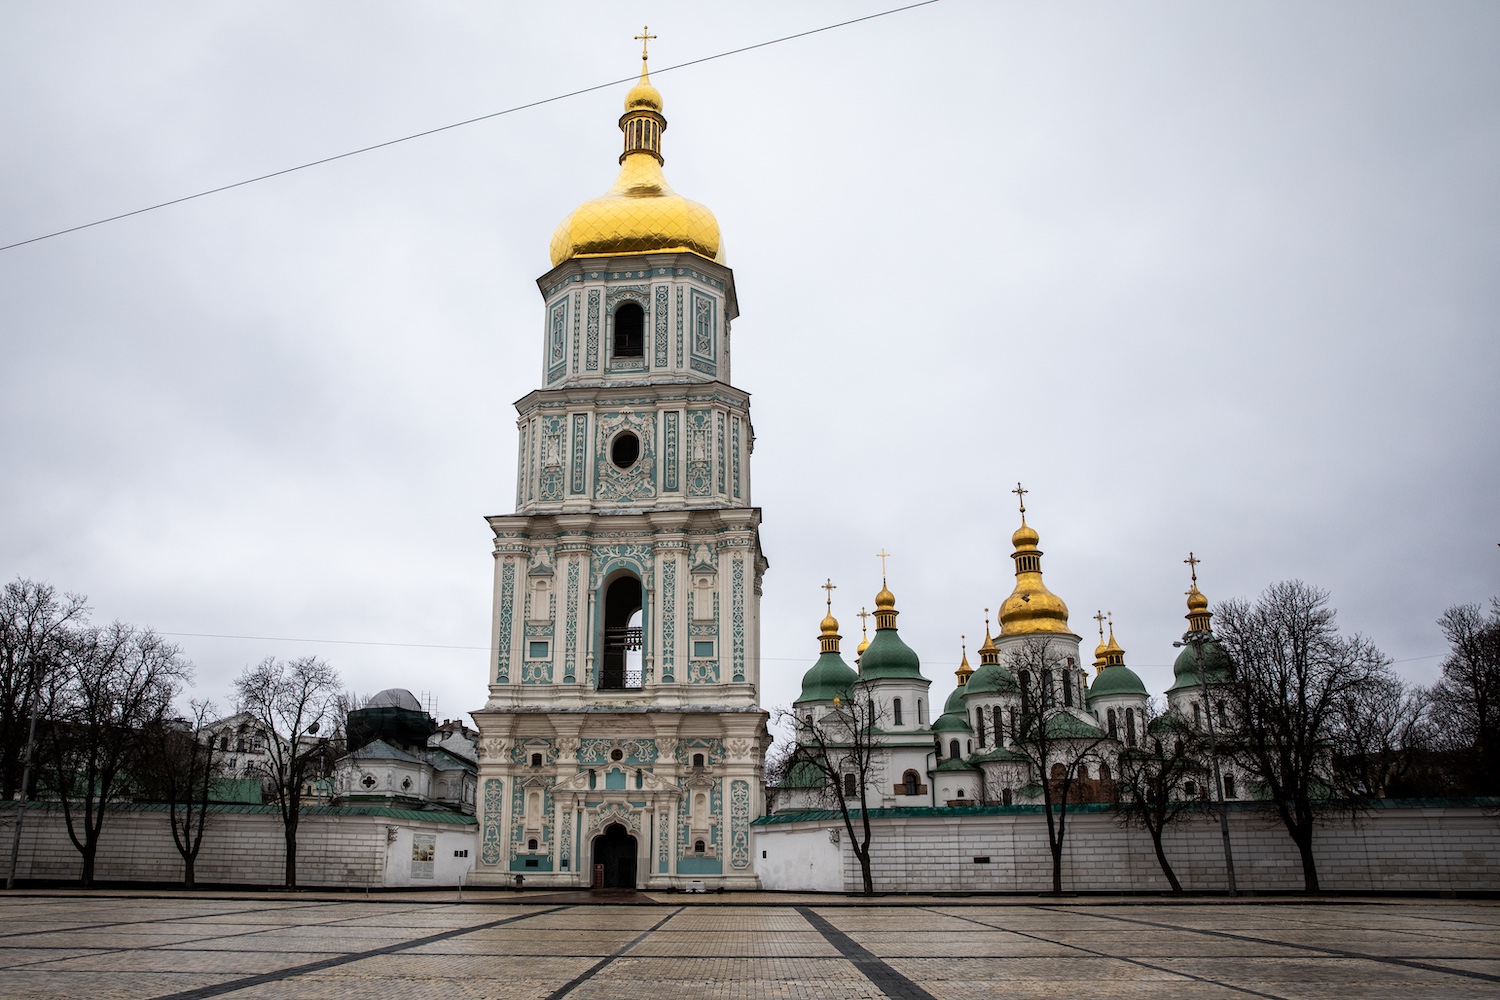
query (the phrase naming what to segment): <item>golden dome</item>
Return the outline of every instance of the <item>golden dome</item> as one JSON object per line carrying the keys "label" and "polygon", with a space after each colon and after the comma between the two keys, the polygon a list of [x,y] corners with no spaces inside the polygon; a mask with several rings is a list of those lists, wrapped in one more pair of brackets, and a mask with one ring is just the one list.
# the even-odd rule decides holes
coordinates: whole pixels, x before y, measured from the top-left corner
{"label": "golden dome", "polygon": [[838,634],[839,624],[830,611],[821,622],[820,627],[820,634],[825,635]]}
{"label": "golden dome", "polygon": [[1209,605],[1209,601],[1194,584],[1188,594],[1187,606],[1190,613],[1198,613],[1207,611]]}
{"label": "golden dome", "polygon": [[877,612],[885,610],[893,610],[895,607],[895,598],[883,581],[882,589],[876,596],[875,603],[876,601]]}
{"label": "golden dome", "polygon": [[870,644],[868,637],[864,637],[857,647],[857,658],[862,657],[866,650]]}
{"label": "golden dome", "polygon": [[561,222],[550,241],[550,257],[554,267],[570,259],[626,254],[687,251],[712,260],[722,260],[722,243],[717,219],[707,207],[682,197],[672,190],[662,174],[661,135],[666,127],[660,92],[651,84],[644,63],[640,80],[629,92],[619,125],[626,138],[619,176],[604,196],[583,203]]}
{"label": "golden dome", "polygon": [[966,645],[962,645],[962,649],[961,662],[956,671],[957,683],[959,687],[965,686],[969,678],[974,672],[967,659],[966,650]]}
{"label": "golden dome", "polygon": [[1000,606],[1001,636],[1048,633],[1072,635],[1068,623],[1068,609],[1062,599],[1048,590],[1043,582],[1040,566],[1041,551],[1037,547],[1039,533],[1025,524],[1023,511],[1022,526],[1013,535],[1016,582],[1014,590]]}

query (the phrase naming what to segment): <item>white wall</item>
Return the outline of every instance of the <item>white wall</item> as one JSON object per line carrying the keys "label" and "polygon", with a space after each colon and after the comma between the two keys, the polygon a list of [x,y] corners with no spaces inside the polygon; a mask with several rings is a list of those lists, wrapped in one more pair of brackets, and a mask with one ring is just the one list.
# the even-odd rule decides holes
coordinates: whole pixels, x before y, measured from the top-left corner
{"label": "white wall", "polygon": [[[841,823],[824,828],[816,825],[796,824],[803,829],[786,831],[773,827],[753,827],[752,848],[753,863],[764,887],[770,889],[799,889],[836,892],[844,889],[842,846],[847,837]],[[837,833],[838,843],[829,835]]]}
{"label": "white wall", "polygon": [[[477,827],[370,816],[303,815],[298,828],[298,885],[311,886],[455,885],[476,856]],[[278,885],[284,881],[284,837],[279,814],[222,812],[210,814],[195,872],[198,883]],[[173,843],[166,812],[120,809],[107,815],[96,860],[95,878],[104,881],[181,882],[184,864]],[[19,879],[78,879],[82,858],[69,839],[61,809],[35,805],[26,812],[17,875]],[[412,832],[437,833],[434,879],[413,880],[410,876]],[[16,813],[13,804],[0,809],[0,843],[10,844]],[[469,850],[468,858],[453,858],[453,850]]]}
{"label": "white wall", "polygon": [[[1436,891],[1500,891],[1500,819],[1477,807],[1381,808],[1357,817],[1336,817],[1321,825],[1314,838],[1314,849],[1321,886],[1329,890]],[[872,869],[877,891],[1048,891],[1052,881],[1045,817],[1038,812],[987,815],[955,811],[944,815],[873,818]],[[1110,813],[1070,813],[1063,862],[1063,888],[1070,891],[1164,891],[1168,888],[1145,830],[1121,828]],[[858,891],[860,870],[845,836],[831,855],[827,830],[843,828],[838,819],[757,826],[756,864],[766,889]],[[1303,886],[1299,853],[1272,811],[1259,809],[1231,812],[1231,839],[1239,888],[1257,891],[1299,891]],[[1170,826],[1163,845],[1180,881],[1188,890],[1219,890],[1225,886],[1222,846],[1215,814],[1202,814]]]}

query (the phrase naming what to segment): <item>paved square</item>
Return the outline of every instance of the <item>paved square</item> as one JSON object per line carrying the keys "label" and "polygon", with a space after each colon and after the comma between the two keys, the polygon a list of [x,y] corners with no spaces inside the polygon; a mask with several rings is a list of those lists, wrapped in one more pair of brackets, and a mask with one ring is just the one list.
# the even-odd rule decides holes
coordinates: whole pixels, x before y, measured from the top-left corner
{"label": "paved square", "polygon": [[818,897],[642,895],[636,905],[579,903],[578,897],[469,893],[463,902],[442,894],[353,897],[339,895],[24,892],[0,895],[0,994],[7,998],[261,998],[372,997],[521,1000],[657,997],[667,1000],[710,998],[959,998],[1030,997],[1189,998],[1500,997],[1500,903],[1486,901],[1342,900],[1141,901],[1132,899],[910,899],[896,904]]}

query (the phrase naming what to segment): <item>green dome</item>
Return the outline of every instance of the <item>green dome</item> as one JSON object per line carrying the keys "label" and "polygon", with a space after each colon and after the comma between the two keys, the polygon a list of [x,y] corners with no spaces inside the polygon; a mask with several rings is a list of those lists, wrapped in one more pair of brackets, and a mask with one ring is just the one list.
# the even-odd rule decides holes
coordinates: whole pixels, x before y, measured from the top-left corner
{"label": "green dome", "polygon": [[933,732],[971,732],[972,730],[962,710],[958,712],[946,712],[933,722],[931,728]]}
{"label": "green dome", "polygon": [[[1206,682],[1210,684],[1229,683],[1233,675],[1232,662],[1216,641],[1211,640],[1204,645]],[[1199,674],[1196,653],[1191,645],[1184,645],[1173,666],[1175,680],[1168,692],[1199,686]]]}
{"label": "green dome", "polygon": [[962,697],[965,690],[965,686],[959,686],[947,697],[942,714],[956,714],[961,716],[968,712]]}
{"label": "green dome", "polygon": [[1098,674],[1088,692],[1088,699],[1111,696],[1134,695],[1147,697],[1148,693],[1143,683],[1137,674],[1124,664],[1116,664],[1105,668]]}
{"label": "green dome", "polygon": [[964,688],[960,689],[964,696],[1003,693],[1017,690],[1017,684],[1013,675],[1007,668],[998,663],[982,664],[970,678]]}
{"label": "green dome", "polygon": [[810,670],[804,675],[801,695],[793,704],[813,702],[830,702],[836,697],[845,697],[858,677],[837,652],[828,652],[821,655]]}
{"label": "green dome", "polygon": [[860,658],[860,677],[864,680],[889,679],[908,679],[927,680],[922,674],[918,655],[901,640],[896,628],[877,629],[876,635]]}
{"label": "green dome", "polygon": [[1103,735],[1103,731],[1093,719],[1082,719],[1068,711],[1060,711],[1047,719],[1045,726],[1047,737],[1054,739],[1095,739]]}
{"label": "green dome", "polygon": [[940,772],[960,771],[971,772],[978,769],[961,760],[953,758],[948,758],[939,763],[934,770]]}

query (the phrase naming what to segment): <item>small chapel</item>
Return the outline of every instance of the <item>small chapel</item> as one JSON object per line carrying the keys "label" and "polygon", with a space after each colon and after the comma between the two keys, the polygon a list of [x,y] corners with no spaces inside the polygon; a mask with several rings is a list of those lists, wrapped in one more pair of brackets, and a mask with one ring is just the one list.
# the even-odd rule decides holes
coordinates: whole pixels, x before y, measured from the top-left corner
{"label": "small chapel", "polygon": [[761,580],[767,568],[750,488],[754,436],[747,394],[731,378],[731,326],[739,311],[715,214],[674,192],[663,175],[664,100],[649,78],[643,32],[642,68],[618,121],[624,145],[614,186],[567,215],[550,240],[551,269],[540,277],[542,353],[538,387],[517,402],[519,443],[514,513],[492,516],[494,591],[487,702],[473,714],[479,737],[476,884],[612,888],[757,888],[750,825],[763,811],[767,714],[759,706]]}

